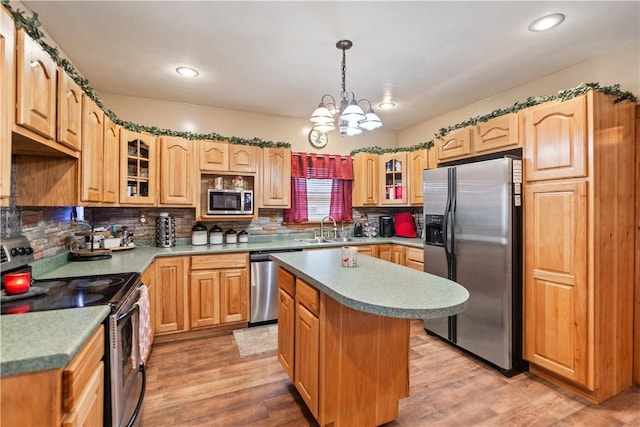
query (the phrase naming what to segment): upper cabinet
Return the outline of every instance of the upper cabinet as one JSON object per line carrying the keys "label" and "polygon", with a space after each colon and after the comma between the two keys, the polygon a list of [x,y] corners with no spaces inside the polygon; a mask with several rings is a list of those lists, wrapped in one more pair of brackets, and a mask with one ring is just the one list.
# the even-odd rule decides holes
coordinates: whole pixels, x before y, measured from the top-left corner
{"label": "upper cabinet", "polygon": [[437,151],[437,162],[440,163],[514,149],[522,146],[519,135],[518,114],[511,113],[490,119],[485,122],[479,122],[475,125],[455,130],[442,137],[436,138],[435,142]]}
{"label": "upper cabinet", "polygon": [[158,161],[156,154],[156,141],[154,136],[123,129],[122,128],[120,138],[120,155],[121,159],[120,166],[120,203],[126,204],[145,205],[152,205],[155,203],[156,183],[156,166]]}
{"label": "upper cabinet", "polygon": [[104,177],[103,202],[108,203],[117,203],[119,199],[120,171],[120,127],[114,123],[105,115],[104,130]]}
{"label": "upper cabinet", "polygon": [[76,151],[81,151],[82,112],[83,92],[79,86],[63,69],[59,67],[58,72],[57,120],[57,140],[62,144]]}
{"label": "upper cabinet", "polygon": [[390,153],[381,155],[379,160],[382,192],[381,205],[399,205],[406,204],[408,198],[407,193],[408,171],[407,152],[401,152],[399,153]]}
{"label": "upper cabinet", "polygon": [[102,202],[104,185],[103,177],[105,176],[104,155],[104,113],[90,98],[85,98],[82,117],[83,131],[83,144],[84,148],[81,154],[81,200],[85,202]]}
{"label": "upper cabinet", "polygon": [[258,207],[271,208],[290,208],[291,204],[291,150],[288,148],[280,148],[273,147],[262,149],[261,170],[259,205]]}
{"label": "upper cabinet", "polygon": [[29,37],[24,29],[18,29],[17,34],[17,41],[18,45],[17,52],[17,114],[16,123],[48,139],[54,140],[56,136],[56,75],[57,67],[53,60],[33,39]]}
{"label": "upper cabinet", "polygon": [[160,143],[160,197],[159,204],[166,205],[194,206],[195,200],[196,179],[194,159],[194,142],[178,137],[161,137],[159,141]]}
{"label": "upper cabinet", "polygon": [[378,162],[380,157],[376,154],[360,152],[355,154],[353,159],[354,177],[352,195],[352,205],[356,207],[363,206],[374,206],[378,205],[380,192],[379,169]]}
{"label": "upper cabinet", "polygon": [[423,193],[423,170],[433,168],[436,166],[435,157],[435,148],[428,149],[416,150],[408,153],[409,159],[409,205],[415,205],[422,206],[424,202]]}
{"label": "upper cabinet", "polygon": [[437,138],[435,142],[437,150],[437,158],[438,162],[444,162],[461,158],[468,157],[471,153],[471,142],[472,128],[470,127],[455,130],[444,136]]}
{"label": "upper cabinet", "polygon": [[0,6],[0,103],[3,107],[0,110],[0,206],[8,206],[11,189],[11,129],[14,118],[14,108],[4,108],[15,105],[13,75],[14,66],[15,36],[14,22],[9,12],[4,8]]}
{"label": "upper cabinet", "polygon": [[254,173],[257,171],[258,157],[258,147],[248,145],[232,144],[221,141],[204,140],[198,142],[200,162],[200,170],[204,172],[229,172]]}
{"label": "upper cabinet", "polygon": [[480,122],[474,126],[473,143],[473,152],[478,155],[520,147],[521,145],[518,132],[518,114],[512,113],[490,119],[486,122]]}
{"label": "upper cabinet", "polygon": [[526,109],[523,115],[524,137],[525,177],[527,181],[533,181],[579,177],[584,177],[587,173],[587,117],[586,96],[580,96],[564,102],[557,101],[545,103]]}

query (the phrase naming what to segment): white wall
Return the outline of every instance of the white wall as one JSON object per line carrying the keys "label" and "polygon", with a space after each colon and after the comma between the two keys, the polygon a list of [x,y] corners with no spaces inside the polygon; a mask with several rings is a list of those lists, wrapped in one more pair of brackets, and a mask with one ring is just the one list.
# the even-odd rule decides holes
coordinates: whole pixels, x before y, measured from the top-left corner
{"label": "white wall", "polygon": [[323,149],[319,150],[312,147],[306,139],[312,123],[305,119],[245,112],[198,105],[127,96],[97,91],[98,95],[106,106],[110,108],[120,119],[144,125],[180,131],[185,131],[208,134],[214,132],[226,137],[238,137],[250,139],[256,137],[263,140],[276,142],[280,141],[290,143],[293,151],[339,154],[347,154],[356,148],[375,145],[385,148],[397,147],[397,132],[380,130],[353,137],[342,137],[335,131],[329,132],[329,142]]}
{"label": "white wall", "polygon": [[438,117],[423,122],[405,129],[398,133],[398,146],[408,146],[433,139],[435,133],[440,129],[460,123],[470,118],[486,114],[499,108],[506,108],[512,106],[517,101],[524,102],[528,97],[549,95],[564,89],[568,89],[587,82],[597,82],[602,86],[609,86],[615,84],[620,84],[622,90],[629,91],[640,97],[640,43],[633,43],[611,54],[593,59],[493,96]]}

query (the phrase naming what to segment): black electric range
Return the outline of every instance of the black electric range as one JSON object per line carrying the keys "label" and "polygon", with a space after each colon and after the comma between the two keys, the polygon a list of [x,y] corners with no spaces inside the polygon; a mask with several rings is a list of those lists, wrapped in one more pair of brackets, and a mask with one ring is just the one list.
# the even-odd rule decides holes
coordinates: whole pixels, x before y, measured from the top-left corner
{"label": "black electric range", "polygon": [[[30,292],[16,297],[6,298],[3,291],[0,306],[1,315],[101,305],[110,305],[112,313],[116,311],[126,298],[141,282],[139,273],[129,272],[125,273],[57,278],[49,280],[33,280]],[[1,287],[4,288],[4,275],[13,272],[31,271],[31,267],[27,264],[34,261],[33,250],[25,236],[16,236],[3,239],[0,249],[2,272],[2,278]]]}
{"label": "black electric range", "polygon": [[114,274],[79,277],[59,278],[48,280],[34,280],[31,288],[42,288],[46,293],[9,301],[3,301],[1,305],[1,314],[13,314],[100,305],[110,305],[112,313],[116,311],[129,293],[140,281],[140,273],[122,273]]}

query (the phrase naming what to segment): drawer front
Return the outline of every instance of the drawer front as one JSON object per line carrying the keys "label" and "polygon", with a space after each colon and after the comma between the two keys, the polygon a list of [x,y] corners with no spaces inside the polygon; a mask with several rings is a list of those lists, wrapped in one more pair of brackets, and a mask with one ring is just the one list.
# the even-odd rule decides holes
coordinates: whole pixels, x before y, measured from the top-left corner
{"label": "drawer front", "polygon": [[81,393],[89,382],[98,364],[100,364],[104,353],[104,329],[101,325],[84,346],[63,371],[63,407],[66,412],[74,407]]}
{"label": "drawer front", "polygon": [[319,316],[320,296],[319,291],[302,280],[298,277],[296,284],[296,301],[303,305],[312,312],[315,316]]}
{"label": "drawer front", "polygon": [[286,292],[291,296],[295,296],[295,277],[290,273],[281,267],[278,267],[278,284],[280,288]]}
{"label": "drawer front", "polygon": [[213,269],[242,268],[248,267],[249,260],[248,259],[248,253],[234,253],[230,254],[226,254],[204,255],[192,256],[191,263],[191,270]]}

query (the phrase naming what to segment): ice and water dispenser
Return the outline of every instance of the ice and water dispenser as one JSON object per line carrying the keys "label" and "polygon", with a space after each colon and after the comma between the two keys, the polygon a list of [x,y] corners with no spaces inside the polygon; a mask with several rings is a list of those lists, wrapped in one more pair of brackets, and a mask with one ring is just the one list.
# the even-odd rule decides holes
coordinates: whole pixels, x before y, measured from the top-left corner
{"label": "ice and water dispenser", "polygon": [[433,246],[444,246],[443,225],[444,215],[425,215],[425,230],[424,238],[425,244]]}

